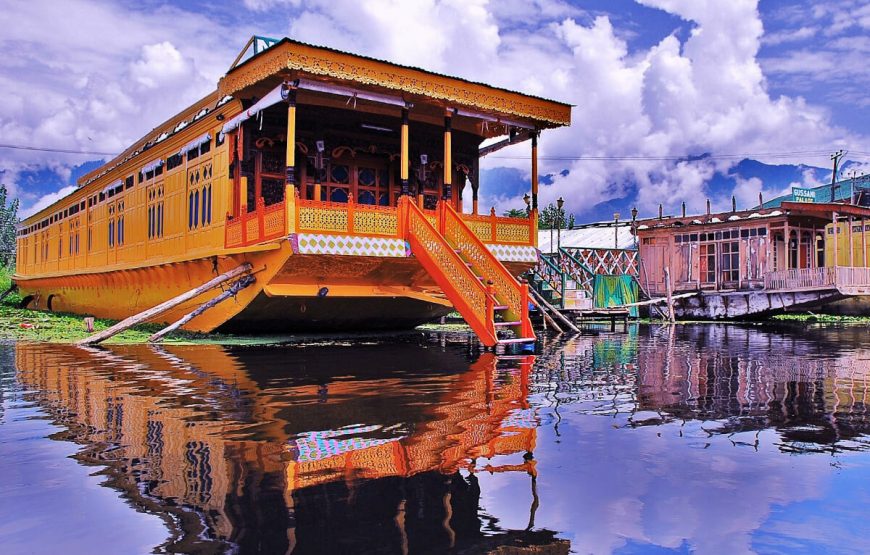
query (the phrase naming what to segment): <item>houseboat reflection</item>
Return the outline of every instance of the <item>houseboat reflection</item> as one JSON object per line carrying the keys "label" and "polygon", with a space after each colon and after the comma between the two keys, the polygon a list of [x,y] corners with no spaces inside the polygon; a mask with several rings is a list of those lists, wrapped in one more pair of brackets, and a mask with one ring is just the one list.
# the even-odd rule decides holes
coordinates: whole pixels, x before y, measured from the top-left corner
{"label": "houseboat reflection", "polygon": [[[136,506],[164,517],[173,535],[163,547],[168,551],[209,552],[229,550],[302,553],[312,551],[351,552],[374,547],[385,552],[436,552],[453,547],[477,550],[494,549],[501,545],[537,545],[555,553],[568,553],[568,543],[548,531],[500,530],[496,521],[488,522],[484,534],[477,472],[525,472],[534,492],[537,414],[527,404],[528,376],[535,357],[515,358],[507,369],[491,354],[480,355],[472,364],[461,350],[395,345],[354,346],[351,366],[346,346],[261,349],[225,348],[217,346],[165,347],[130,346],[108,351],[73,347],[20,344],[15,347],[19,380],[36,395],[39,402],[68,431],[62,436],[85,446],[78,456],[84,462],[108,465],[107,479]],[[537,499],[528,510],[533,523]]]}

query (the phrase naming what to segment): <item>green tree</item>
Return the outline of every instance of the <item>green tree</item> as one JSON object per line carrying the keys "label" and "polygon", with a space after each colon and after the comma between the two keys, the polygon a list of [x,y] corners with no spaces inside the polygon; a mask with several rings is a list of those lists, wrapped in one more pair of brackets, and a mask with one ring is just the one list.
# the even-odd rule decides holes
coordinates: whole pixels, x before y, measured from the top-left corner
{"label": "green tree", "polygon": [[528,218],[528,212],[524,209],[519,209],[513,208],[504,212],[503,214],[505,217],[516,218]]}
{"label": "green tree", "polygon": [[561,224],[561,229],[567,229],[574,226],[575,218],[571,213],[566,219],[566,213],[564,207],[560,210],[554,203],[549,203],[543,210],[539,211],[539,229],[556,229]]}
{"label": "green tree", "polygon": [[8,192],[5,184],[0,184],[0,265],[7,268],[14,266],[16,250],[16,227],[19,221],[18,217],[19,199],[14,199],[7,204],[8,198]]}

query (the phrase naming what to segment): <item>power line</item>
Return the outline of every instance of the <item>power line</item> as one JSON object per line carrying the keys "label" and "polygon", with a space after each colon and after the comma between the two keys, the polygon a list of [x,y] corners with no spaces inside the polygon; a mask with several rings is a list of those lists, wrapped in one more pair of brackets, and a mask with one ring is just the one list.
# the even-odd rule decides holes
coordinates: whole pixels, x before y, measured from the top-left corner
{"label": "power line", "polygon": [[[765,158],[784,159],[798,156],[815,158],[830,157],[830,151],[797,151],[793,152],[725,154],[712,154],[700,156],[645,156],[641,155],[611,156],[540,156],[539,160],[562,161],[697,161],[715,159],[730,159]],[[531,156],[517,156],[491,155],[489,158],[528,160]],[[870,153],[865,153],[853,150],[850,154],[857,154],[859,158],[870,157]]]}
{"label": "power line", "polygon": [[56,153],[75,154],[97,155],[104,156],[115,156],[119,153],[113,153],[93,151],[82,151],[67,149],[62,149],[24,145],[6,144],[0,144],[0,148],[19,150],[46,152]]}

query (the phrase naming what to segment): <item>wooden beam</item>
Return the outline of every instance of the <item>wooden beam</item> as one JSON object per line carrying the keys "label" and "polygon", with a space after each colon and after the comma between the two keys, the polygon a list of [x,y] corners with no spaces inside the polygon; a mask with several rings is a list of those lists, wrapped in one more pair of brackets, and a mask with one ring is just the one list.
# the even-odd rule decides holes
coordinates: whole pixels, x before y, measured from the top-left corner
{"label": "wooden beam", "polygon": [[531,297],[536,301],[549,309],[554,314],[570,329],[575,332],[579,333],[580,329],[575,325],[558,310],[549,303],[540,295],[534,290],[530,288],[529,291]]}
{"label": "wooden beam", "polygon": [[257,281],[252,275],[245,275],[231,285],[228,289],[209,301],[201,305],[194,310],[175,322],[157,332],[148,338],[147,342],[156,342],[160,341],[168,334],[184,325],[206,311],[227,299],[235,296],[238,292]]}
{"label": "wooden beam", "polygon": [[479,157],[483,157],[509,146],[523,142],[530,139],[530,138],[534,140],[534,134],[529,130],[523,129],[517,133],[514,137],[505,139],[487,146],[479,149]]}
{"label": "wooden beam", "polygon": [[77,342],[76,345],[89,345],[101,342],[131,327],[160,315],[183,303],[196,297],[234,278],[251,271],[252,267],[250,263],[245,263],[214,278],[206,283],[177,296],[149,309],[127,318],[104,330]]}
{"label": "wooden beam", "polygon": [[[660,297],[642,301],[618,305],[609,308],[623,308],[636,307],[650,305],[655,305],[667,302],[667,297]],[[672,295],[671,299],[676,300],[693,296],[698,294],[698,292],[691,292],[676,295]]]}
{"label": "wooden beam", "polygon": [[543,317],[544,325],[544,332],[545,330],[548,323],[553,329],[559,333],[563,333],[563,330],[561,328],[549,314],[547,314],[546,309],[532,298],[530,294],[530,302],[536,306],[540,311]]}

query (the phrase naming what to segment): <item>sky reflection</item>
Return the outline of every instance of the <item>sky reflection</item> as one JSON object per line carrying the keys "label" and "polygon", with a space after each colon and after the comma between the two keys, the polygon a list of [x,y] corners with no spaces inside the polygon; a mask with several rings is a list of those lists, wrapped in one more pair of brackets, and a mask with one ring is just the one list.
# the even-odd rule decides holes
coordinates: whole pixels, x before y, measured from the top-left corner
{"label": "sky reflection", "polygon": [[[47,535],[34,533],[62,516],[74,498],[101,515],[74,533],[97,544],[106,526],[119,532],[103,537],[124,552],[122,540],[181,552],[490,552],[502,546],[556,553],[698,552],[703,553],[867,552],[870,529],[864,516],[870,504],[867,401],[870,396],[870,341],[865,330],[826,328],[797,331],[728,326],[682,326],[671,328],[635,327],[628,333],[592,333],[564,341],[548,341],[537,356],[497,358],[466,345],[448,342],[384,343],[363,346],[249,347],[127,347],[87,352],[73,347],[21,344],[7,347],[0,417],[0,492],[17,494],[23,511],[4,510],[0,543],[46,552],[72,530],[62,527]],[[104,477],[89,476],[84,465],[99,465]],[[136,527],[138,535],[119,533]]]}

